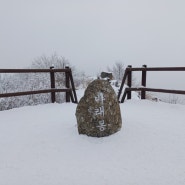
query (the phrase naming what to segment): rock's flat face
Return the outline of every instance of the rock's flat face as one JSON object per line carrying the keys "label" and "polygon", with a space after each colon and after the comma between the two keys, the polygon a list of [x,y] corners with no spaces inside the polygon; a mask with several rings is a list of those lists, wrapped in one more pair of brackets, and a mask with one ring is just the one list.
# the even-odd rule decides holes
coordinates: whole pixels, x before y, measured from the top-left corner
{"label": "rock's flat face", "polygon": [[97,137],[101,137],[108,136],[120,130],[122,125],[122,121],[121,116],[120,109],[116,94],[111,86],[108,81],[97,79],[99,80],[94,80],[87,88],[84,95],[81,99],[77,107],[76,111],[76,115],[78,127],[78,130],[79,134],[85,134],[89,136]]}

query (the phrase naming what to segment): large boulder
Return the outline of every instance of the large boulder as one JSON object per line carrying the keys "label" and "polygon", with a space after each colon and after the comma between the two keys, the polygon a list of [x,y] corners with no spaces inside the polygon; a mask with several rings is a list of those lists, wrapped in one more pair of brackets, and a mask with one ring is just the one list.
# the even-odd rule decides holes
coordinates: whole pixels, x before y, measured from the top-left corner
{"label": "large boulder", "polygon": [[89,136],[97,137],[101,137],[108,136],[120,130],[122,125],[122,121],[121,116],[120,109],[116,94],[108,81],[104,80],[97,79],[90,83],[86,90],[77,107],[76,111],[76,115],[78,127],[78,130],[79,134],[85,134]]}

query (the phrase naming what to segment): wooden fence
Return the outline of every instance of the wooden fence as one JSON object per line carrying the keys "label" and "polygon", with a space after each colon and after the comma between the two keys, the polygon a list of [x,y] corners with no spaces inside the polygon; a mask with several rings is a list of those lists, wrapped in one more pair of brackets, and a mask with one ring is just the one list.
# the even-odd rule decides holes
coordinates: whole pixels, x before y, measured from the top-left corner
{"label": "wooden fence", "polygon": [[[144,65],[140,68],[132,68],[132,67],[130,64],[126,69],[124,74],[120,88],[118,94],[118,98],[119,102],[123,103],[127,95],[127,99],[131,99],[131,92],[134,91],[140,91],[141,93],[141,99],[145,99],[146,97],[146,91],[155,92],[165,93],[180,94],[184,94],[185,96],[185,91],[183,90],[174,90],[164,89],[146,88],[147,71],[185,71],[185,67],[154,67],[149,68],[145,65]],[[134,71],[140,71],[142,72],[141,79],[141,86],[143,87],[137,88],[133,88],[132,85],[132,72]],[[122,93],[124,85],[126,81],[127,79],[127,82],[128,88],[125,88],[123,95],[122,94]],[[121,98],[121,94],[122,96]]]}
{"label": "wooden fence", "polygon": [[[75,89],[72,73],[71,69],[68,67],[67,67],[64,69],[54,69],[54,67],[50,67],[50,69],[0,69],[0,73],[50,73],[50,79],[51,89],[46,89],[34,91],[17,92],[13,93],[6,93],[0,94],[0,98],[16,96],[30,95],[32,94],[51,93],[51,101],[53,104],[56,100],[55,93],[58,92],[65,92],[66,94],[66,102],[70,102],[71,101],[74,103],[78,103],[78,102]],[[57,73],[60,72],[65,73],[65,84],[66,88],[60,89],[56,89],[55,86],[55,73]]]}

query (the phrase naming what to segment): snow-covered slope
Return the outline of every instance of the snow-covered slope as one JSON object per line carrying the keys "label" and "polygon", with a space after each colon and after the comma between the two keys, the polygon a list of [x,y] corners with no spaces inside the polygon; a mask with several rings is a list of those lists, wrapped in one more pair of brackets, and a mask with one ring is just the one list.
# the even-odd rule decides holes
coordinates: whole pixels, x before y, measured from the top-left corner
{"label": "snow-covered slope", "polygon": [[185,106],[181,105],[174,105],[144,100],[130,100],[120,105],[122,114],[123,126],[121,131],[111,136],[102,138],[93,138],[82,135],[78,135],[75,114],[76,105],[71,103],[40,105],[36,106],[19,108],[0,112],[0,185],[88,185],[180,185],[185,185]]}

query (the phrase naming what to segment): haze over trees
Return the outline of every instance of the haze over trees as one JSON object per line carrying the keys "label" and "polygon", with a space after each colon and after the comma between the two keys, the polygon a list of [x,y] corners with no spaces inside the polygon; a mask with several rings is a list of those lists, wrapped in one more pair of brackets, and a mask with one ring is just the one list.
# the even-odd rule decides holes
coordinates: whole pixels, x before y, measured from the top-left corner
{"label": "haze over trees", "polygon": [[124,63],[120,62],[122,61],[119,61],[115,62],[115,64],[111,67],[107,67],[107,69],[110,73],[111,71],[115,80],[121,81],[123,77],[125,71],[125,67]]}
{"label": "haze over trees", "polygon": [[[22,92],[27,91],[41,90],[46,89],[50,89],[50,73],[17,73],[15,74],[0,74],[0,93]],[[36,58],[28,68],[33,69],[48,69],[52,66],[57,69],[65,68],[65,66],[69,66],[71,68],[76,89],[82,88],[86,88],[89,83],[94,79],[88,77],[83,71],[79,71],[76,67],[72,66],[66,58],[62,56],[58,56],[57,54],[52,54],[54,55],[48,56],[44,55]],[[40,94],[21,96],[5,98],[0,98],[0,111],[22,106],[31,105],[43,104],[51,102],[51,93],[46,93],[44,94]],[[112,73],[115,80],[120,84],[122,80],[125,70],[125,66],[123,62],[117,60],[112,67],[107,67],[107,70]],[[56,88],[65,88],[65,73],[55,73],[55,84]],[[181,97],[177,95],[168,95],[160,100],[170,103],[174,104],[179,103],[185,104]],[[65,102],[65,93],[56,93],[56,102],[61,103]],[[140,83],[137,82],[137,78],[133,76],[132,81],[133,86],[138,87]],[[154,94],[147,93],[147,99],[153,99],[153,96],[156,100],[157,95],[152,95]]]}

